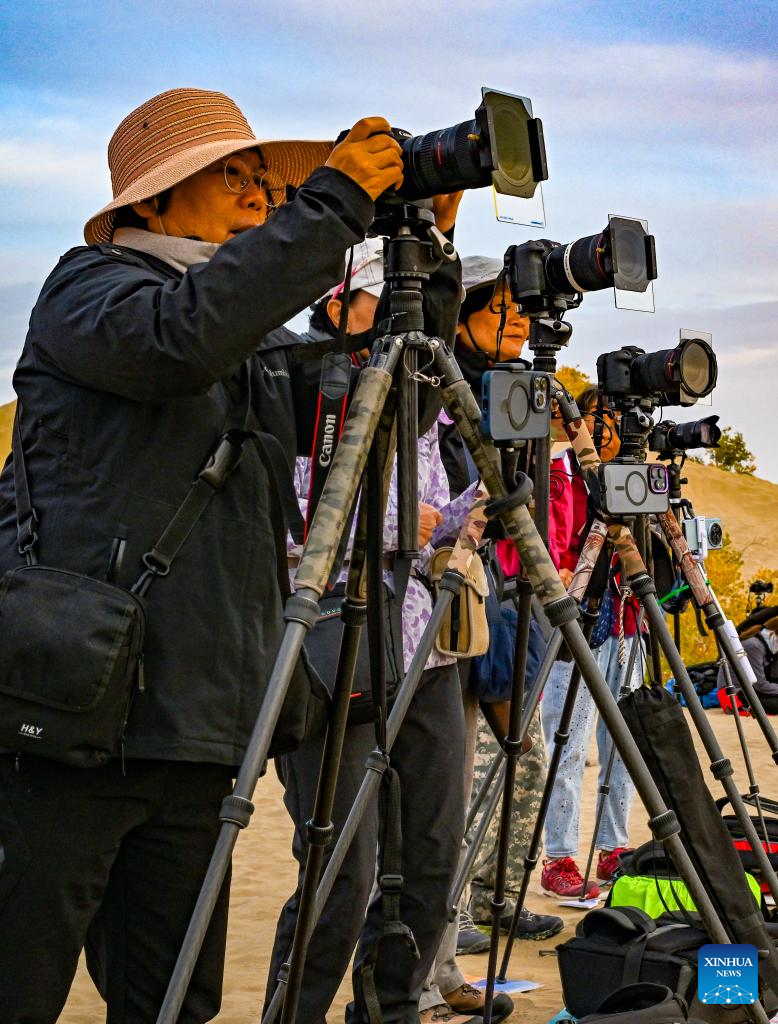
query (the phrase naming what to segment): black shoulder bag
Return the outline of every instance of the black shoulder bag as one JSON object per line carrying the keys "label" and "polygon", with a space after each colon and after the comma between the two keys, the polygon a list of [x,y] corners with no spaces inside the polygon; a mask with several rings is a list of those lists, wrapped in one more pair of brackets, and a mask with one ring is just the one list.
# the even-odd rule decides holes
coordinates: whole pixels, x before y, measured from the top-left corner
{"label": "black shoulder bag", "polygon": [[171,563],[209,503],[241,459],[245,431],[230,431],[223,436],[156,545],[142,557],[145,569],[130,590],[74,572],[38,564],[35,552],[38,518],[32,506],[24,458],[18,406],[13,430],[13,457],[18,549],[27,564],[5,573],[0,583],[0,747],[44,757],[77,767],[94,767],[122,753],[123,735],[134,693],[144,689],[143,660],[145,609],[143,598],[154,577],[168,575]]}

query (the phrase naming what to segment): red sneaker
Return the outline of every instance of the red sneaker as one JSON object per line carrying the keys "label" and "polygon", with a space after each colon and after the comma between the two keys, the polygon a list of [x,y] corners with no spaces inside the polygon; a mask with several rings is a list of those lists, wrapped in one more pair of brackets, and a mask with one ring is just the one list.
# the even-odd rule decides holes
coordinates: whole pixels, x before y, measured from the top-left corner
{"label": "red sneaker", "polygon": [[620,859],[621,854],[628,854],[634,851],[630,848],[625,848],[621,847],[610,851],[600,851],[597,864],[596,875],[598,879],[604,882],[611,882],[617,870],[621,868]]}
{"label": "red sneaker", "polygon": [[[541,875],[541,886],[545,891],[565,898],[580,897],[583,891],[583,879],[579,869],[572,857],[565,857],[554,860],[550,859],[544,862]],[[591,880],[587,886],[586,899],[598,897],[601,889]]]}

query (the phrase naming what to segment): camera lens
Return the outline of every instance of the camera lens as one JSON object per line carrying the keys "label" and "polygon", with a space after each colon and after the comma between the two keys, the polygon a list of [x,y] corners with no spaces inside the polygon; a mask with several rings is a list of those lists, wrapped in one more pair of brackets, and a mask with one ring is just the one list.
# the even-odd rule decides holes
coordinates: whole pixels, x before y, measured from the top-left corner
{"label": "camera lens", "polygon": [[706,396],[713,388],[716,379],[715,358],[709,345],[700,340],[690,339],[685,345],[679,346],[678,365],[679,378],[682,389],[692,398],[698,398]]}
{"label": "camera lens", "polygon": [[710,345],[701,339],[685,339],[675,348],[636,356],[631,369],[632,386],[635,393],[645,395],[663,395],[669,401],[680,404],[689,404],[709,394],[715,386],[717,377],[716,357]]}
{"label": "camera lens", "polygon": [[552,290],[566,294],[571,294],[576,292],[601,290],[613,285],[613,275],[606,269],[605,233],[601,233],[585,237],[565,245],[560,245],[551,250],[546,258],[545,269],[547,280]]}
{"label": "camera lens", "polygon": [[716,522],[711,522],[708,527],[708,536],[709,544],[714,547],[719,547],[723,541],[723,532],[720,523]]}
{"label": "camera lens", "polygon": [[402,142],[404,178],[400,192],[405,199],[417,199],[491,184],[491,169],[482,167],[479,152],[481,146],[479,129],[476,121],[472,120],[419,136],[413,136]]}

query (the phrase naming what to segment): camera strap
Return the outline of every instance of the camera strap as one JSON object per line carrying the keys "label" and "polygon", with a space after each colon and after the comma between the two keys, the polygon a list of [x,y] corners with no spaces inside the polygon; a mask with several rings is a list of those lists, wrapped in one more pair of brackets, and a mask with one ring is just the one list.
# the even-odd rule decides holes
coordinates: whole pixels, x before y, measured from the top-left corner
{"label": "camera strap", "polygon": [[349,401],[349,390],[352,366],[356,361],[353,357],[341,352],[330,352],[323,356],[310,465],[310,482],[304,532],[306,538],[323,490],[337,445],[341,436]]}

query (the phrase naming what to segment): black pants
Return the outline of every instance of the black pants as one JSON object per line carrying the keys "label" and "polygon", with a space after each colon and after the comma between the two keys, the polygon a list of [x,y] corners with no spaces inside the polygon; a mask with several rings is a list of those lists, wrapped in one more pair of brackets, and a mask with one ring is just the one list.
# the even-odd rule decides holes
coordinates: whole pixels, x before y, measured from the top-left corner
{"label": "black pants", "polygon": [[765,711],[769,714],[778,714],[778,695],[756,693]]}
{"label": "black pants", "polygon": [[[91,965],[99,974],[98,984],[107,1002],[107,1024],[149,1024],[156,1019],[218,832],[218,807],[231,786],[231,770],[220,765],[128,760],[124,777],[118,762],[86,771],[27,756],[16,766],[11,755],[2,755],[0,765],[0,1024],[54,1024],[65,1004],[90,923],[96,920]],[[214,1018],[220,1006],[229,885],[225,882],[179,1021],[198,1024]]]}
{"label": "black pants", "polygon": [[[426,671],[394,746],[390,761],[400,775],[402,795],[403,863],[404,886],[401,903],[401,920],[412,929],[421,955],[418,962],[387,941],[376,975],[376,985],[385,1024],[418,1024],[418,999],[447,922],[446,897],[457,865],[463,830],[462,770],[464,739],[461,691],[454,666]],[[346,1013],[349,1024],[368,1021],[360,992],[359,966],[382,927],[381,899],[374,899],[364,915],[375,877],[378,816],[375,804],[368,811],[343,866],[319,924],[312,935],[296,1020],[297,1024],[322,1024],[359,938],[354,981],[356,1000]],[[306,852],[305,823],[312,813],[322,745],[319,741],[276,761],[286,789],[285,803],[296,825],[293,852],[301,867],[297,890],[281,910],[268,980],[268,1000],[274,990],[279,967],[291,948]],[[336,841],[365,773],[364,760],[375,744],[373,726],[349,726],[333,812]]]}

